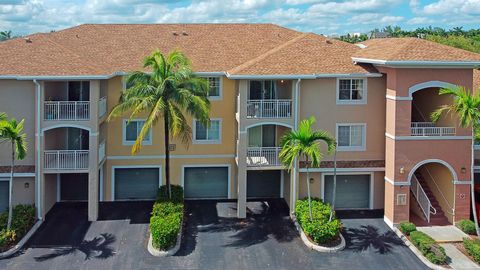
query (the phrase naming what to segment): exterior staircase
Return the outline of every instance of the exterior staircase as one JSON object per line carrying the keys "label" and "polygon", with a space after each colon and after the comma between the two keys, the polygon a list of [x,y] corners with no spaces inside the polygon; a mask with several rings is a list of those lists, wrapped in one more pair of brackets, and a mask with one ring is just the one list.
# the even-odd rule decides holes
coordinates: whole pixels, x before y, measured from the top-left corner
{"label": "exterior staircase", "polygon": [[[430,222],[429,224],[426,219],[423,215],[420,220],[416,216],[412,217],[412,222],[416,224],[421,226],[442,225],[451,225],[446,216],[438,201],[429,187],[425,179],[421,173],[417,172],[416,171],[415,175],[424,191],[430,201],[432,207],[435,208],[436,212],[434,215],[433,212],[430,216]],[[419,203],[415,200],[414,200],[417,204]]]}

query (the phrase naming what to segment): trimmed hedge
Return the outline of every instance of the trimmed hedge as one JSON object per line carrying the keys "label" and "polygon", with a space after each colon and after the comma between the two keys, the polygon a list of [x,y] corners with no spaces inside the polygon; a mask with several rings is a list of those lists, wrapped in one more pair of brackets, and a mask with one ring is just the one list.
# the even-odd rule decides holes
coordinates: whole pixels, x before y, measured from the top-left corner
{"label": "trimmed hedge", "polygon": [[474,222],[470,220],[464,219],[462,219],[456,224],[458,228],[462,230],[464,233],[469,234],[476,234],[476,230]]}
{"label": "trimmed hedge", "polygon": [[445,264],[447,261],[447,257],[444,248],[436,244],[435,240],[426,234],[422,232],[418,231],[414,231],[410,233],[410,238],[412,242],[422,253],[429,261],[435,264]]}
{"label": "trimmed hedge", "polygon": [[416,231],[416,227],[415,224],[408,222],[402,222],[399,227],[400,231],[408,236],[412,232]]}
{"label": "trimmed hedge", "polygon": [[472,240],[465,238],[464,237],[463,243],[464,247],[470,256],[472,256],[474,260],[478,263],[480,263],[480,240],[478,239]]}
{"label": "trimmed hedge", "polygon": [[0,250],[7,248],[13,244],[15,244],[18,240],[22,239],[25,234],[31,229],[35,222],[35,207],[32,205],[17,205],[13,207],[12,215],[12,219],[11,230],[6,230],[8,218],[8,211],[4,212],[0,214]]}
{"label": "trimmed hedge", "polygon": [[176,245],[177,237],[182,228],[182,220],[184,211],[183,198],[183,188],[180,186],[171,185],[172,199],[168,199],[166,195],[166,186],[161,187],[158,192],[157,201],[154,203],[150,220],[150,231],[152,235],[152,243],[155,248],[162,250],[167,250]]}
{"label": "trimmed hedge", "polygon": [[313,220],[310,220],[309,208],[308,203],[308,199],[298,200],[296,204],[296,215],[298,222],[306,235],[318,244],[324,244],[337,238],[339,235],[342,225],[340,221],[335,216],[329,223],[329,218],[331,210],[330,205],[324,203],[319,199],[314,198],[311,202],[312,206],[312,212]]}

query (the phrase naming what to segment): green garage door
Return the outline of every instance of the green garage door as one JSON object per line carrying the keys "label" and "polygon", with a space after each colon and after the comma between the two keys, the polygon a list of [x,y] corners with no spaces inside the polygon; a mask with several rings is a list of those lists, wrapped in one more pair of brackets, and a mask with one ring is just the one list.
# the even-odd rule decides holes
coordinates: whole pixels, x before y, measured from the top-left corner
{"label": "green garage door", "polygon": [[88,174],[60,174],[60,201],[84,201],[88,200]]}
{"label": "green garage door", "polygon": [[277,170],[268,170],[264,171],[247,171],[247,198],[276,198],[280,197],[281,183],[281,171]]}
{"label": "green garage door", "polygon": [[8,210],[9,194],[9,181],[6,181],[0,180],[0,213],[4,212],[4,211]]}
{"label": "green garage door", "polygon": [[186,167],[184,173],[184,195],[186,199],[205,199],[207,198],[224,199],[228,198],[228,167]]}
{"label": "green garage door", "polygon": [[155,199],[159,186],[159,168],[115,168],[115,200],[151,200]]}
{"label": "green garage door", "polygon": [[[370,207],[370,175],[337,175],[336,197],[335,202],[335,209],[364,209]],[[333,175],[329,175],[325,177],[324,189],[325,188],[324,198],[326,202],[330,203],[332,202],[333,180]]]}

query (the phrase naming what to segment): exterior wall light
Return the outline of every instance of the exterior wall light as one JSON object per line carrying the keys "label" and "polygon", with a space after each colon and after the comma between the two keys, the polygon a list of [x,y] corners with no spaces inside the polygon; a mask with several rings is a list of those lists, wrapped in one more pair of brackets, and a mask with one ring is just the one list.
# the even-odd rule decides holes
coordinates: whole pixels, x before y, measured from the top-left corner
{"label": "exterior wall light", "polygon": [[399,171],[401,173],[399,174],[404,174],[405,172],[405,168],[402,166]]}
{"label": "exterior wall light", "polygon": [[465,167],[461,167],[461,173],[464,174],[466,173],[466,168]]}
{"label": "exterior wall light", "polygon": [[311,184],[314,182],[314,178],[310,178],[309,180]]}
{"label": "exterior wall light", "polygon": [[27,182],[24,183],[24,188],[27,189],[29,188],[29,183]]}

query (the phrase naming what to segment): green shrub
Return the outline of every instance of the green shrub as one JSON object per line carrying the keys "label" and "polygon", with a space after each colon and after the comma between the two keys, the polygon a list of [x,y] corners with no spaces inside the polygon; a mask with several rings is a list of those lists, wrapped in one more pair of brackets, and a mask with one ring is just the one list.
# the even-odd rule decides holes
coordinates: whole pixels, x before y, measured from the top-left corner
{"label": "green shrub", "polygon": [[17,238],[16,239],[16,234],[14,230],[11,230],[4,229],[0,230],[0,250],[13,244],[14,244]]}
{"label": "green shrub", "polygon": [[411,232],[416,231],[416,227],[415,224],[408,222],[403,222],[402,224],[401,222],[399,227],[400,231],[407,235],[410,235]]}
{"label": "green shrub", "polygon": [[161,202],[162,201],[168,201],[179,202],[183,203],[183,189],[181,186],[177,185],[171,185],[171,195],[172,195],[171,199],[168,198],[166,185],[162,185],[159,189],[157,193],[157,201]]}
{"label": "green shrub", "polygon": [[470,256],[472,256],[474,260],[478,263],[480,263],[480,240],[478,239],[472,240],[465,238],[464,237],[463,243],[464,247]]}
{"label": "green shrub", "polygon": [[338,237],[342,226],[341,222],[335,217],[329,223],[329,219],[331,208],[328,204],[323,203],[320,199],[312,199],[312,212],[313,220],[310,220],[309,208],[308,204],[308,200],[298,200],[296,204],[296,214],[298,222],[307,236],[311,238],[315,243],[323,244],[328,242]]}
{"label": "green shrub", "polygon": [[457,224],[457,227],[461,229],[464,232],[468,234],[476,234],[476,230],[474,222],[470,220],[465,219],[461,219]]}
{"label": "green shrub", "polygon": [[410,233],[410,238],[412,242],[422,253],[427,259],[433,263],[438,264],[445,264],[447,260],[447,257],[444,249],[436,243],[434,239],[422,232],[418,231],[414,231]]}
{"label": "green shrub", "polygon": [[184,208],[183,203],[183,188],[180,186],[171,185],[172,197],[170,200],[166,195],[166,186],[162,186],[159,190],[157,196],[157,201],[154,205],[152,211],[152,215],[150,219],[150,231],[152,235],[152,243],[155,248],[162,250],[168,250],[176,244],[177,237],[182,227],[182,220]]}

